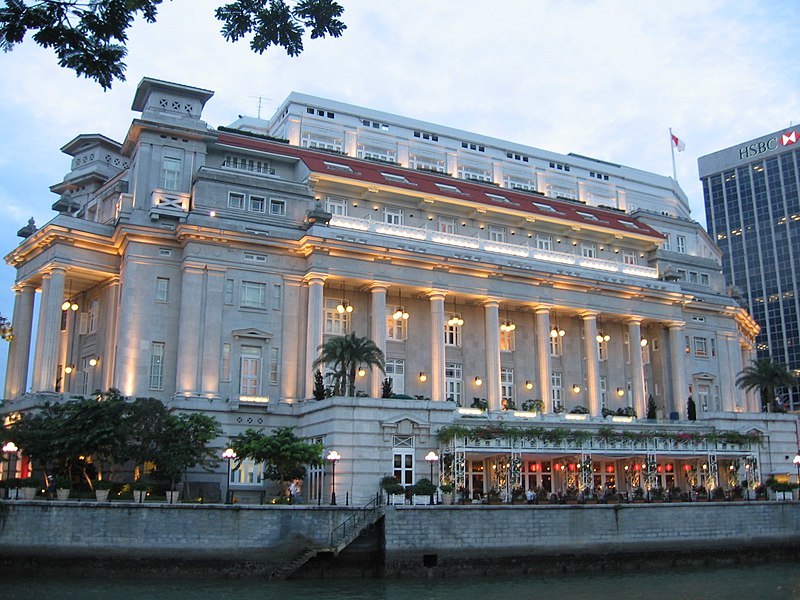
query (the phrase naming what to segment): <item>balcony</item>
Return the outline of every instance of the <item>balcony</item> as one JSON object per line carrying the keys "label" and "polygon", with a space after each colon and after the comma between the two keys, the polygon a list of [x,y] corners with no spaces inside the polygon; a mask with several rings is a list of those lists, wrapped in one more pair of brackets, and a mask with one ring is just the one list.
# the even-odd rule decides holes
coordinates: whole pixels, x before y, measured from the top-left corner
{"label": "balcony", "polygon": [[180,219],[185,219],[188,214],[190,205],[190,194],[159,189],[154,189],[151,194],[150,219],[156,221],[162,216],[174,217]]}
{"label": "balcony", "polygon": [[615,273],[650,279],[658,279],[658,269],[614,261],[583,257],[574,254],[534,248],[527,245],[513,244],[429,230],[425,228],[412,227],[392,224],[365,219],[336,215],[330,220],[329,227],[362,232],[368,232],[407,240],[424,241],[439,245],[482,251],[490,254],[511,257],[524,260],[533,266],[538,262],[574,266],[606,273]]}

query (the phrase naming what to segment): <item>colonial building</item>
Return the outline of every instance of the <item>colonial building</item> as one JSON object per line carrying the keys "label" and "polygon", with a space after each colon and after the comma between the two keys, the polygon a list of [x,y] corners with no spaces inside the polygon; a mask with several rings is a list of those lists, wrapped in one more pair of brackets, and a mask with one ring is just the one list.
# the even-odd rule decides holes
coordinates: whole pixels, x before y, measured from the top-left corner
{"label": "colonial building", "polygon": [[[230,127],[210,128],[200,117],[212,91],[144,78],[131,106],[139,113],[122,144],[100,135],[80,135],[62,148],[72,159],[71,171],[55,186],[57,215],[41,229],[20,231],[26,238],[5,259],[17,271],[13,328],[5,390],[5,414],[23,413],[47,401],[114,387],[127,396],[153,396],[177,411],[202,411],[218,418],[229,437],[251,427],[295,426],[299,435],[320,441],[343,456],[336,468],[336,492],[358,503],[374,495],[380,476],[393,472],[406,484],[424,476],[447,477],[476,497],[495,489],[538,487],[553,492],[579,487],[616,489],[753,485],[768,473],[794,470],[783,457],[796,452],[795,416],[761,414],[758,399],[736,388],[735,377],[754,355],[755,321],[726,293],[718,249],[690,215],[684,194],[672,179],[577,155],[562,155],[322,99],[292,94],[270,121],[240,118]],[[373,339],[386,355],[386,372],[363,372],[355,398],[313,399],[313,363],[326,339],[351,332]],[[332,488],[328,469],[311,470],[303,492],[308,501],[326,500]],[[261,488],[258,466],[245,464],[230,475],[238,494]],[[384,377],[391,379],[394,398],[381,398]],[[686,419],[689,397],[697,405],[697,421]],[[432,449],[440,460],[423,460]]]}

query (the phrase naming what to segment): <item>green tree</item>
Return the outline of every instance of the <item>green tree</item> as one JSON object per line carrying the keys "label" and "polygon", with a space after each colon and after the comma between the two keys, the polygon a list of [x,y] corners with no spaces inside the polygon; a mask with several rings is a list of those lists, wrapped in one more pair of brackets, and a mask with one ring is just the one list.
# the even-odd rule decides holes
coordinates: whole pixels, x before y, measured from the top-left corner
{"label": "green tree", "polygon": [[[72,69],[76,74],[96,81],[105,89],[109,89],[115,80],[124,81],[127,32],[139,14],[148,24],[156,21],[158,8],[164,0],[17,0],[5,0],[0,10],[0,50],[9,51],[23,40],[29,31],[37,45],[54,50],[60,66]],[[260,54],[272,46],[282,46],[290,56],[297,56],[303,51],[303,37],[307,30],[311,38],[340,37],[347,26],[339,19],[345,10],[334,0],[237,0],[215,9],[215,17],[223,23],[221,33],[226,40],[233,42],[251,35],[250,48]]]}
{"label": "green tree", "polygon": [[385,375],[385,362],[383,353],[370,338],[356,336],[355,331],[347,335],[333,338],[319,347],[320,355],[313,365],[314,369],[322,365],[327,365],[333,370],[334,378],[334,395],[341,395],[354,396],[357,369],[362,365],[368,367],[377,366]]}
{"label": "green tree", "polygon": [[657,405],[651,393],[648,398],[647,404],[646,415],[646,419],[651,420],[655,420],[657,416]]}
{"label": "green tree", "polygon": [[322,464],[322,456],[323,448],[321,444],[310,444],[295,436],[291,427],[284,427],[276,429],[270,436],[260,430],[248,429],[230,440],[230,447],[237,452],[236,467],[246,458],[252,459],[255,463],[264,464],[264,478],[280,483],[283,490],[291,480],[304,478],[306,473],[306,465],[316,466]]}
{"label": "green tree", "polygon": [[155,475],[169,481],[171,490],[175,490],[176,485],[184,475],[187,469],[199,466],[209,471],[218,466],[219,460],[215,453],[209,446],[210,442],[222,434],[222,429],[214,417],[196,413],[177,415],[168,415],[158,436],[157,450],[153,458],[155,465]]}
{"label": "green tree", "polygon": [[759,390],[761,398],[762,411],[771,412],[775,407],[775,389],[783,387],[794,387],[797,383],[797,379],[784,364],[775,362],[770,358],[765,358],[752,361],[752,364],[741,371],[736,381],[736,385],[740,388],[748,391]]}
{"label": "green tree", "polygon": [[13,331],[11,323],[4,317],[0,314],[0,339],[11,342],[13,338]]}

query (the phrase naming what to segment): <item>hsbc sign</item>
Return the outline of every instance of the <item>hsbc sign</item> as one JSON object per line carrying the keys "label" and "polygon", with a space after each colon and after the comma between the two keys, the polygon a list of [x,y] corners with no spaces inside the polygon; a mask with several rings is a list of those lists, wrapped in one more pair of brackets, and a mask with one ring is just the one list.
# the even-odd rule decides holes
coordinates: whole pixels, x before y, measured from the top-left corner
{"label": "hsbc sign", "polygon": [[796,131],[792,131],[787,133],[754,143],[739,148],[739,159],[742,160],[754,157],[767,152],[776,150],[781,146],[787,146],[795,144],[800,138],[800,134]]}

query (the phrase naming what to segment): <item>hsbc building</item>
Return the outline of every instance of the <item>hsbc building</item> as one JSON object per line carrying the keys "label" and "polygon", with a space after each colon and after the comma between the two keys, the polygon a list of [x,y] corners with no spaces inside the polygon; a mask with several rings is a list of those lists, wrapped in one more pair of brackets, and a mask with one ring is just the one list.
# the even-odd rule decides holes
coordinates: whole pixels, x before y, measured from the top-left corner
{"label": "hsbc building", "polygon": [[[703,156],[698,159],[699,174],[702,182],[708,231],[723,252],[723,269],[727,282],[762,328],[757,340],[758,358],[770,358],[787,366],[796,375],[800,375],[800,223],[800,126],[792,127]],[[800,410],[800,388],[778,390],[781,403],[791,410]]]}

